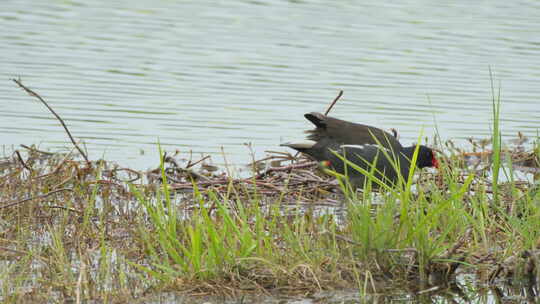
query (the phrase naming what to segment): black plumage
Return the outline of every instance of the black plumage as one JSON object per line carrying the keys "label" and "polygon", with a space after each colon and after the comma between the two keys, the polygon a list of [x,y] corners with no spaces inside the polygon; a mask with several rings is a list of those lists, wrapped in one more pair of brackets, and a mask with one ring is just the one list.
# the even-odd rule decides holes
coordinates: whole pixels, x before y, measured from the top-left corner
{"label": "black plumage", "polygon": [[[403,147],[395,137],[389,133],[375,127],[345,121],[317,113],[309,113],[304,116],[317,127],[313,130],[307,131],[308,137],[312,142],[295,144],[294,143],[282,144],[309,155],[316,160],[323,162],[339,173],[347,175],[352,185],[356,188],[363,188],[366,180],[365,175],[344,162],[336,153],[342,156],[355,165],[369,172],[374,172],[374,177],[388,185],[397,184],[399,174],[406,180],[409,174],[410,163],[417,145]],[[415,165],[419,168],[438,166],[433,150],[420,144]]]}

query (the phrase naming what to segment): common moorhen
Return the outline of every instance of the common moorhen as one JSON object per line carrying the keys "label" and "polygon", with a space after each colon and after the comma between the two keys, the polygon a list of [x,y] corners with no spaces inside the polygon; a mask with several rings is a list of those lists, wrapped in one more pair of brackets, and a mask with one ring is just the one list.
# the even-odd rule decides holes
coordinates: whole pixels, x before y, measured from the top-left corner
{"label": "common moorhen", "polygon": [[[309,155],[318,161],[324,162],[326,166],[331,166],[336,172],[348,175],[351,185],[356,188],[363,188],[365,183],[365,175],[348,165],[344,166],[344,161],[333,152],[338,153],[357,166],[367,171],[373,171],[376,178],[388,185],[394,185],[398,179],[396,168],[399,168],[399,173],[406,180],[409,174],[410,162],[417,146],[403,147],[394,136],[380,129],[370,126],[348,122],[318,113],[308,113],[304,116],[315,125],[315,129],[307,131],[309,143],[290,143],[282,144]],[[420,144],[416,161],[416,167],[420,168],[429,167],[438,167],[438,162],[432,149]],[[373,188],[378,188],[376,183]]]}

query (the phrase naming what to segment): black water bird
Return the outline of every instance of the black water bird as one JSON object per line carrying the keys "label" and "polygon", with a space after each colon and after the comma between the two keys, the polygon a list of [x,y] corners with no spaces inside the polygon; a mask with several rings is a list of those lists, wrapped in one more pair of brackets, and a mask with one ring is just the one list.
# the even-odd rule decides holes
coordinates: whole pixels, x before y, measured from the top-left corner
{"label": "black water bird", "polygon": [[[410,163],[417,148],[418,150],[415,164],[417,168],[432,167],[438,167],[438,162],[432,149],[422,145],[418,146],[403,147],[395,136],[378,128],[366,125],[354,123],[312,112],[304,116],[315,125],[315,129],[307,131],[309,143],[287,143],[281,145],[289,147],[306,154],[319,161],[326,167],[330,167],[338,173],[347,175],[352,186],[356,188],[363,188],[366,181],[366,176],[345,162],[343,158],[364,170],[373,173],[375,178],[386,185],[395,185],[398,181],[398,176],[401,175],[406,182],[411,167]],[[378,188],[378,183],[374,183],[374,188]]]}

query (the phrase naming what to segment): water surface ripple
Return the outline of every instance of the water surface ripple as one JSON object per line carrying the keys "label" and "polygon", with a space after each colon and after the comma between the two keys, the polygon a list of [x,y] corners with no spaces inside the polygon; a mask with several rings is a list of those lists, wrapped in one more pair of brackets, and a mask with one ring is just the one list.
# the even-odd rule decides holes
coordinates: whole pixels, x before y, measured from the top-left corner
{"label": "water surface ripple", "polygon": [[540,3],[532,0],[509,2],[441,1],[427,5],[425,1],[401,1],[393,3],[370,1],[287,1],[269,0],[247,1],[172,1],[156,0],[107,1],[103,0],[65,1],[3,0],[0,5],[0,80],[0,133],[4,146],[37,143],[46,148],[69,147],[68,140],[60,126],[42,105],[19,90],[9,79],[17,77],[44,97],[66,121],[75,136],[84,140],[93,160],[103,156],[126,165],[147,169],[157,163],[157,141],[166,149],[213,154],[219,163],[222,145],[232,161],[242,163],[249,161],[246,143],[251,142],[258,156],[268,149],[281,150],[279,143],[303,138],[302,130],[310,127],[302,115],[306,112],[324,110],[341,88],[346,94],[332,112],[334,116],[387,128],[397,128],[405,144],[415,141],[421,130],[430,137],[434,132],[434,120],[443,139],[459,139],[488,136],[490,130],[491,94],[489,67],[494,71],[496,87],[500,84],[503,103],[503,133],[511,137],[518,131],[535,136],[540,116]]}

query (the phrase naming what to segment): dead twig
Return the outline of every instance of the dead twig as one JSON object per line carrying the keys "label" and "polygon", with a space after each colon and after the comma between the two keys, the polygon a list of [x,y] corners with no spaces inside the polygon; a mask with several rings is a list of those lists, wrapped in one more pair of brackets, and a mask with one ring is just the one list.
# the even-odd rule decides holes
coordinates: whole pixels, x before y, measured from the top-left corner
{"label": "dead twig", "polygon": [[[142,175],[141,173],[135,170],[128,168],[115,168],[108,171],[107,172],[109,176],[107,177],[113,178],[122,182],[132,183],[140,179],[141,179]],[[129,173],[131,173],[135,175],[135,177],[127,180],[122,180],[116,177],[116,173],[121,171],[125,171]]]}
{"label": "dead twig", "polygon": [[330,111],[338,100],[340,99],[343,94],[343,90],[340,90],[340,91],[336,97],[335,97],[333,101],[327,109],[324,114],[326,116]]}
{"label": "dead twig", "polygon": [[79,147],[75,141],[66,125],[61,117],[47,104],[41,96],[30,89],[23,85],[21,81],[16,79],[12,79],[16,84],[24,90],[31,96],[35,97],[45,105],[49,110],[60,122],[64,129],[68,135],[72,143],[83,157],[85,160],[88,166],[90,166],[90,162],[88,158],[81,148]]}
{"label": "dead twig", "polygon": [[55,169],[52,172],[35,177],[34,179],[39,179],[47,177],[53,175],[57,174],[64,165],[68,160],[71,155],[72,151],[70,151],[64,158],[63,160],[59,162],[59,166],[58,164]]}
{"label": "dead twig", "polygon": [[[263,177],[272,172],[287,171],[289,171],[295,169],[299,169],[308,168],[316,165],[318,163],[315,161],[308,161],[310,162],[306,162],[297,164],[292,164],[287,166],[275,167],[270,168],[254,177],[256,178],[254,179],[259,179]],[[247,179],[252,179],[253,177],[249,178]]]}
{"label": "dead twig", "polygon": [[68,211],[73,212],[79,214],[84,214],[84,211],[82,211],[72,208],[70,208],[62,206],[46,206],[46,208],[53,209],[59,209]]}
{"label": "dead twig", "polygon": [[28,145],[21,144],[20,146],[28,150],[39,153],[52,156],[56,154],[57,153],[50,152],[39,150],[35,148],[27,146]]}
{"label": "dead twig", "polygon": [[210,158],[210,155],[208,155],[204,157],[199,160],[192,163],[190,163],[184,168],[187,169],[188,169],[192,167],[201,162],[202,162],[207,159]]}
{"label": "dead twig", "polygon": [[64,191],[74,191],[70,188],[61,188],[63,189],[58,189],[45,194],[32,197],[15,202],[5,204],[1,204],[0,206],[0,210],[24,203],[32,200],[44,198],[56,193],[58,193]]}
{"label": "dead twig", "polygon": [[26,169],[31,172],[32,172],[32,169],[26,164],[22,158],[22,156],[21,156],[19,151],[17,150],[15,150],[15,153],[19,161],[25,169]]}

